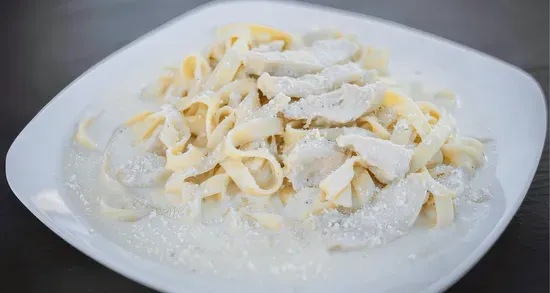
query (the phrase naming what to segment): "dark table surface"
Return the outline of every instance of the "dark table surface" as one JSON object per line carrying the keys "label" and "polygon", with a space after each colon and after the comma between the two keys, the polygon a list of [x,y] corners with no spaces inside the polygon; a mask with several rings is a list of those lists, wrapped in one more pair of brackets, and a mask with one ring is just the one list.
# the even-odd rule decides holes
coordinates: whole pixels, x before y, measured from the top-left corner
{"label": "dark table surface", "polygon": [[[161,24],[184,12],[205,2],[200,0],[0,0],[0,71],[1,115],[0,148],[5,153],[16,136],[37,112],[62,89],[87,69],[114,51]],[[459,42],[518,66],[533,75],[543,88],[548,100],[549,72],[549,4],[547,0],[496,0],[492,1],[466,0],[457,1],[421,0],[378,1],[374,0],[317,0],[312,2],[372,15],[404,24]],[[0,248],[2,273],[0,288],[26,292],[151,292],[153,291],[121,276],[97,263],[63,241],[36,219],[17,199],[3,179],[0,196]],[[548,136],[543,155],[532,184],[520,209],[504,233],[487,255],[461,280],[451,288],[448,292],[549,292],[548,198],[549,193]]]}

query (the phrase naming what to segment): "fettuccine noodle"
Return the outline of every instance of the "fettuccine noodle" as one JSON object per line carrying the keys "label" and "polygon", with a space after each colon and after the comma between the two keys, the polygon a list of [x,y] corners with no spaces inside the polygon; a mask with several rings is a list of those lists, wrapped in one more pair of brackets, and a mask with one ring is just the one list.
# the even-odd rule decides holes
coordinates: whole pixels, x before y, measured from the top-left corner
{"label": "fettuccine noodle", "polygon": [[[159,78],[153,92],[164,103],[157,112],[138,113],[123,124],[137,130],[136,143],[157,139],[164,153],[165,169],[172,175],[162,184],[164,192],[151,197],[151,208],[128,209],[109,200],[102,201],[103,212],[120,220],[133,221],[142,218],[152,209],[170,208],[181,209],[190,220],[201,220],[204,200],[225,204],[265,229],[280,230],[290,221],[299,220],[330,210],[350,212],[368,208],[389,192],[415,187],[416,201],[435,209],[437,215],[434,227],[445,227],[453,224],[456,192],[440,184],[432,171],[436,167],[464,168],[472,172],[484,165],[483,143],[471,138],[457,137],[451,107],[439,106],[436,100],[447,99],[454,103],[455,95],[447,91],[438,93],[434,102],[419,101],[388,86],[389,51],[361,46],[356,40],[337,31],[328,30],[307,34],[302,38],[273,28],[257,25],[235,24],[218,29],[215,42],[207,51],[209,55],[194,54],[184,58],[179,67],[173,68]],[[97,146],[85,130],[92,120],[88,119],[78,126],[76,141],[91,150]],[[102,179],[112,187],[111,197],[123,192],[123,187],[104,172]],[[281,201],[282,210],[270,207],[271,198]],[[252,198],[265,200],[265,204],[249,204]],[[416,206],[411,213],[413,221],[418,214]]]}

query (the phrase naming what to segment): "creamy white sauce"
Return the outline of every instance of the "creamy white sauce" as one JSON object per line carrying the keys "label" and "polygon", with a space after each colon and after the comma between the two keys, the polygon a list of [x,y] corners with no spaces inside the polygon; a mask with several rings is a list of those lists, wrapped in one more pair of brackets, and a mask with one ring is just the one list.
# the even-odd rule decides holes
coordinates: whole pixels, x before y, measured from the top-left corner
{"label": "creamy white sauce", "polygon": [[[248,221],[230,217],[223,221],[219,220],[220,210],[210,209],[208,201],[205,206],[207,220],[200,224],[186,225],[179,217],[177,210],[158,210],[137,222],[131,223],[114,221],[100,216],[98,208],[101,195],[109,190],[98,184],[98,175],[102,162],[101,152],[91,152],[75,145],[71,142],[65,151],[63,184],[66,188],[63,197],[76,209],[85,211],[85,220],[93,227],[94,233],[101,233],[125,249],[138,255],[174,267],[206,274],[214,274],[227,278],[246,280],[254,275],[254,281],[271,280],[276,276],[277,280],[296,289],[315,288],[316,283],[295,281],[324,278],[331,280],[331,286],[346,285],[346,281],[359,278],[363,281],[387,279],[387,287],[377,289],[392,289],[391,275],[413,269],[415,265],[435,263],[440,256],[452,258],[453,250],[462,245],[469,249],[493,228],[505,208],[502,199],[487,198],[487,190],[467,191],[467,183],[464,192],[456,201],[456,218],[453,226],[439,230],[428,227],[422,215],[410,231],[395,230],[390,227],[378,227],[371,239],[380,240],[370,242],[365,249],[343,253],[326,251],[327,231],[346,231],[337,227],[348,222],[343,215],[328,214],[310,219],[298,226],[286,226],[280,231],[275,232],[267,231]],[[136,102],[136,96],[129,96],[95,105],[96,109],[107,109],[90,129],[90,134],[96,141],[100,150],[107,146],[111,135],[120,124],[132,115],[151,106],[147,103]],[[133,150],[127,157],[115,155],[117,149],[111,140],[113,151],[112,166],[125,166],[130,170],[154,170],[153,161],[132,162],[132,155],[143,154],[142,150]],[[149,196],[156,188],[143,188],[129,184],[128,192],[137,206],[149,205]],[[461,183],[456,178],[441,182],[450,186]],[[425,272],[434,280],[439,277],[439,272]],[[139,173],[126,179],[137,180]],[[124,138],[114,143],[124,144]]]}

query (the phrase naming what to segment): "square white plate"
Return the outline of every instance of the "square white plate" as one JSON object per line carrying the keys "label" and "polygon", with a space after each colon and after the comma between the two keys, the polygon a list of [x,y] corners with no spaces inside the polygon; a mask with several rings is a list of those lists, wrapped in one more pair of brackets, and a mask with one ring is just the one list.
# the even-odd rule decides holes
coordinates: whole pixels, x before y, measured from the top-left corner
{"label": "square white plate", "polygon": [[[495,141],[498,155],[496,177],[502,189],[495,195],[506,204],[493,225],[470,243],[447,257],[438,259],[428,267],[421,267],[405,275],[396,271],[390,285],[373,282],[362,284],[360,279],[347,284],[346,292],[360,292],[367,288],[372,292],[383,290],[387,292],[439,292],[455,282],[477,262],[502,233],[521,203],[528,189],[539,161],[546,132],[546,111],[543,94],[536,82],[526,73],[499,60],[454,43],[416,30],[370,17],[317,6],[286,2],[254,2],[242,1],[229,3],[221,2],[203,6],[186,13],[121,49],[86,72],[55,97],[22,131],[9,150],[6,161],[6,172],[10,187],[24,205],[49,228],[75,247],[104,265],[134,280],[162,291],[173,292],[252,292],[259,288],[266,292],[286,292],[274,286],[239,285],[220,280],[215,282],[208,276],[187,273],[137,257],[111,242],[99,233],[94,233],[78,213],[65,204],[63,190],[59,179],[62,149],[74,131],[78,115],[99,97],[108,96],[118,90],[133,89],[151,80],[163,66],[177,62],[185,55],[202,48],[210,43],[215,28],[228,23],[259,23],[298,33],[317,27],[336,27],[343,31],[356,33],[361,41],[391,49],[392,72],[413,73],[420,70],[429,82],[452,89],[460,94],[463,105],[456,117],[462,132],[477,135],[488,135],[476,132],[481,127],[490,130],[490,135]],[[316,292],[331,292],[334,286],[329,281],[321,283]],[[430,275],[426,273],[429,269],[438,273]]]}

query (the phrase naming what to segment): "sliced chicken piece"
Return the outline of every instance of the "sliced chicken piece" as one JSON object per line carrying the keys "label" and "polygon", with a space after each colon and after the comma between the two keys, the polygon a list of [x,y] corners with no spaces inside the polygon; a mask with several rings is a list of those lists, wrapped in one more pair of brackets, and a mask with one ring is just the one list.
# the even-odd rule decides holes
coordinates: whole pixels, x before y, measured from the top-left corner
{"label": "sliced chicken piece", "polygon": [[345,160],[345,155],[338,147],[335,142],[332,142],[324,138],[319,138],[312,136],[306,136],[296,144],[285,160],[285,167],[288,171],[286,176],[292,184],[294,190],[298,191],[305,187],[315,187],[319,185],[321,181],[333,171],[343,164]]}
{"label": "sliced chicken piece", "polygon": [[[327,237],[329,249],[336,250],[350,250],[365,247],[373,247],[393,240],[404,234],[415,222],[419,214],[426,199],[428,188],[424,175],[419,173],[414,173],[409,175],[405,178],[388,185],[378,193],[369,205],[367,205],[362,209],[346,218],[340,220],[338,229],[329,229]],[[327,217],[323,221],[329,223],[335,220]]]}
{"label": "sliced chicken piece", "polygon": [[359,46],[355,43],[351,41],[342,39],[336,40],[323,40],[315,42],[311,47],[307,47],[302,50],[291,50],[280,52],[258,52],[250,51],[243,54],[243,61],[245,69],[249,73],[259,75],[266,72],[272,75],[297,77],[305,74],[320,72],[324,68],[336,64],[341,64],[349,61],[354,54],[359,50]]}
{"label": "sliced chicken piece", "polygon": [[379,107],[382,103],[384,90],[382,84],[374,83],[362,87],[355,85],[345,84],[339,89],[325,94],[317,95],[311,95],[296,102],[289,104],[283,111],[284,116],[290,119],[304,119],[309,120],[315,118],[322,118],[331,122],[340,123],[346,123],[355,120],[365,113],[373,111]]}
{"label": "sliced chicken piece", "polygon": [[369,170],[382,182],[387,183],[404,177],[408,171],[413,152],[412,150],[400,145],[395,144],[389,141],[366,136],[360,136],[353,133],[348,135],[343,135],[337,138],[337,142],[340,147],[349,147],[355,151],[369,167]]}
{"label": "sliced chicken piece", "polygon": [[427,196],[428,186],[423,174],[419,173],[408,174],[407,177],[384,187],[375,197],[366,212],[370,212],[376,215],[378,219],[386,223],[394,223],[398,229],[404,230],[412,226],[416,220],[425,201]]}
{"label": "sliced chicken piece", "polygon": [[363,85],[367,82],[373,82],[375,77],[375,71],[366,71],[356,64],[351,62],[343,65],[334,65],[326,68],[317,74],[307,74],[298,78],[282,76],[280,77],[272,76],[268,73],[263,73],[258,80],[258,88],[270,99],[280,93],[284,94],[291,97],[305,97],[311,95],[319,95],[340,87],[345,83],[358,83]]}

